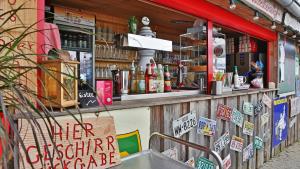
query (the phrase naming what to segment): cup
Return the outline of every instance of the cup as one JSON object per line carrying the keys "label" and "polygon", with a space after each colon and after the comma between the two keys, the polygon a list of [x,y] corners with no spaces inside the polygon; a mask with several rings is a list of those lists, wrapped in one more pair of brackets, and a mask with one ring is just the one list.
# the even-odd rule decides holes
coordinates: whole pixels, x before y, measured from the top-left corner
{"label": "cup", "polygon": [[239,76],[238,79],[240,86],[242,86],[247,82],[247,78],[244,76]]}

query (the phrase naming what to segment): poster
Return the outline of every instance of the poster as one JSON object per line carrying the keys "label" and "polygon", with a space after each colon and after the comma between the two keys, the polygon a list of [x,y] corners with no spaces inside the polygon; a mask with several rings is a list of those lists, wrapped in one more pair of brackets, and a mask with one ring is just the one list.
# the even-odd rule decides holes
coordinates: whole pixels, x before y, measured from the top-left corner
{"label": "poster", "polygon": [[215,151],[219,153],[227,146],[227,144],[231,143],[230,142],[230,136],[228,131],[224,133],[214,144]]}
{"label": "poster", "polygon": [[215,164],[211,161],[210,161],[207,159],[203,157],[201,157],[197,159],[196,166],[197,169],[215,169]]}
{"label": "poster", "polygon": [[217,111],[217,117],[224,120],[229,121],[230,121],[232,112],[232,108],[228,106],[222,104],[218,104]]}
{"label": "poster", "polygon": [[254,154],[253,145],[253,143],[250,144],[246,147],[243,149],[243,162],[244,162],[252,158]]}
{"label": "poster", "polygon": [[231,157],[229,153],[223,160],[223,169],[229,169],[231,166]]}
{"label": "poster", "polygon": [[199,134],[203,134],[209,136],[213,136],[215,134],[216,130],[216,121],[211,119],[203,118],[205,117],[200,117],[198,124],[197,133]]}
{"label": "poster", "polygon": [[239,137],[236,136],[232,136],[232,139],[230,145],[230,149],[238,152],[242,152],[243,146],[243,139]]}
{"label": "poster", "polygon": [[289,93],[296,91],[295,90],[295,83],[296,78],[295,77],[295,64],[296,50],[295,41],[294,39],[290,39],[281,34],[279,34],[278,39],[278,70],[278,94]]}
{"label": "poster", "polygon": [[254,112],[254,107],[251,103],[247,102],[244,102],[243,105],[243,113],[247,115],[253,116]]}
{"label": "poster", "polygon": [[264,126],[267,122],[268,124],[269,118],[269,113],[263,113],[265,114],[261,115],[261,126]]}
{"label": "poster", "polygon": [[[55,169],[72,168],[77,168],[74,166],[84,166],[82,169],[101,167],[104,168],[108,168],[120,164],[121,162],[118,143],[116,137],[115,123],[113,117],[87,117],[82,119],[82,123],[80,124],[72,117],[55,117],[59,125],[51,120],[51,125],[47,122],[47,126],[51,126],[52,130],[52,140],[48,134],[44,135],[47,142],[45,142],[40,133],[33,133],[31,128],[27,120],[20,119],[18,123],[22,124],[20,130],[20,135],[23,140],[28,153],[29,153],[29,158],[27,161],[22,148],[20,148],[20,168],[22,169],[31,168],[28,160],[32,162],[34,168],[51,168],[51,164],[45,160],[49,160],[49,152],[53,158],[53,166],[59,166]],[[47,130],[46,123],[41,119],[37,119],[42,129]],[[33,140],[34,135],[36,135],[39,141],[40,146],[39,150],[38,148]],[[40,158],[37,151],[41,151],[45,156]],[[56,144],[59,151],[55,151],[52,144]],[[69,165],[61,165],[61,161]],[[45,163],[45,167],[41,166],[42,162]]]}
{"label": "poster", "polygon": [[235,108],[234,107],[232,111],[231,122],[232,122],[236,125],[242,128],[243,127],[243,123],[244,119],[243,114],[240,112]]}
{"label": "poster", "polygon": [[253,136],[254,128],[254,124],[250,122],[246,121],[244,121],[243,132],[243,134],[250,135],[248,136]]}
{"label": "poster", "polygon": [[255,136],[254,143],[254,148],[258,150],[262,149],[263,147],[263,142],[262,138],[261,138],[257,136]]}
{"label": "poster", "polygon": [[195,112],[191,112],[187,114],[186,114],[178,119],[174,120],[173,123],[173,131],[174,137],[179,138],[179,137],[193,129],[193,128],[197,126],[197,121],[196,114]]}
{"label": "poster", "polygon": [[271,109],[272,105],[272,100],[269,96],[264,93],[263,96],[262,101],[267,107]]}
{"label": "poster", "polygon": [[288,105],[287,98],[283,97],[284,98],[279,98],[274,100],[273,105],[274,105],[273,114],[273,123],[272,142],[272,147],[274,147],[281,143],[283,141],[287,139],[288,131]]}

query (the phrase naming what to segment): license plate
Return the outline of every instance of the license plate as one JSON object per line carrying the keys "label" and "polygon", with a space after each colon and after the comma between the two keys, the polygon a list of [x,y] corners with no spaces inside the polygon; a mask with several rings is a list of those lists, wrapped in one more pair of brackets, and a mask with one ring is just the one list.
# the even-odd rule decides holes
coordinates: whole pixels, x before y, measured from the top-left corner
{"label": "license plate", "polygon": [[195,112],[191,112],[181,117],[180,118],[173,121],[173,127],[174,137],[176,137],[178,138],[184,134],[188,132],[198,125],[197,124],[196,114]]}

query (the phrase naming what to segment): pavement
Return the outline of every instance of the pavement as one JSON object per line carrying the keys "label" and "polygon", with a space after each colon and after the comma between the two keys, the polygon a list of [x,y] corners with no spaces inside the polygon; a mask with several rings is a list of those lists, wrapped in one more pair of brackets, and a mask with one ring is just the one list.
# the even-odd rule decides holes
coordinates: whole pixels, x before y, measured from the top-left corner
{"label": "pavement", "polygon": [[260,169],[300,169],[300,142],[298,142],[291,146],[286,149],[277,156],[272,158],[272,159],[263,165]]}

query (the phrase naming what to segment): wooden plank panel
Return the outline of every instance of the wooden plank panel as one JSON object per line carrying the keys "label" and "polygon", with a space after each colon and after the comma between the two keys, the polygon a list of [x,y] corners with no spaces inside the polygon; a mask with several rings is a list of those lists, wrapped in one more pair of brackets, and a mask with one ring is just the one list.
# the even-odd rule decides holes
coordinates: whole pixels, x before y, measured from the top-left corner
{"label": "wooden plank panel", "polygon": [[[239,167],[237,168],[242,169],[247,169],[248,167],[248,161],[243,162],[243,158],[242,153],[239,153],[238,159],[239,165],[238,163]],[[244,102],[248,102],[249,100],[248,96],[246,95],[242,96],[240,96],[238,103],[238,105],[239,111],[243,113],[242,107]],[[248,140],[248,136],[243,134],[242,127],[239,132],[240,136],[244,139],[244,147],[245,147],[249,144]],[[249,120],[249,119],[248,115],[245,115],[244,113],[244,121]]]}
{"label": "wooden plank panel", "polygon": [[[265,127],[261,125],[261,118],[260,118],[263,113],[265,112],[265,107],[267,106],[263,106],[263,110],[262,110],[261,114],[258,115],[255,119],[255,126],[256,136],[261,137],[259,138],[263,138],[264,128]],[[256,168],[260,168],[263,164],[264,160],[263,161],[264,157],[264,149],[260,150],[257,150],[255,155],[256,161]],[[263,95],[261,92],[259,95],[258,93],[258,100],[261,100]]]}
{"label": "wooden plank panel", "polygon": [[[208,117],[209,100],[205,101],[193,102],[190,102],[190,111],[192,111],[196,112],[196,116],[198,120],[201,117]],[[197,133],[197,128],[195,128],[189,132],[189,141],[200,145],[209,147],[208,137]],[[200,155],[201,157],[205,156],[205,154],[204,152],[200,152],[197,150],[193,149],[189,149],[189,154],[188,158],[190,158],[194,157],[195,159],[199,157]]]}
{"label": "wooden plank panel", "polygon": [[[253,158],[250,159],[248,163],[249,163],[248,168],[251,169],[255,169],[256,167],[256,149],[254,149],[254,154]],[[252,104],[254,106],[257,104],[258,96],[257,94],[251,94],[253,95],[249,95],[249,100]],[[249,116],[249,121],[254,124],[254,128],[256,127],[257,121],[257,117],[259,116]],[[249,144],[253,143],[254,145],[254,139],[256,135],[257,134],[255,128],[254,131],[253,136],[248,136],[249,143],[247,144]]]}
{"label": "wooden plank panel", "polygon": [[[163,133],[163,124],[164,120],[163,115],[163,107],[161,106],[153,106],[155,107],[151,107],[151,112],[150,116],[151,120],[150,127],[150,133],[157,132]],[[162,151],[163,145],[162,140],[158,138],[154,138],[154,139],[151,143],[151,148],[159,152]]]}

